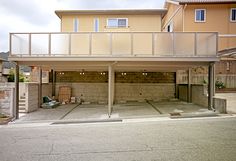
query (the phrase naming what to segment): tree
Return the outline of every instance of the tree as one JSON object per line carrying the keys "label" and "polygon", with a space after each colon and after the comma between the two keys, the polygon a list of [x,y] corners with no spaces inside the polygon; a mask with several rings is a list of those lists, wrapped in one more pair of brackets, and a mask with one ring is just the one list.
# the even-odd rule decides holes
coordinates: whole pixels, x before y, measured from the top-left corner
{"label": "tree", "polygon": [[[8,78],[8,82],[14,82],[15,78],[14,80],[15,75],[15,71],[12,69],[11,69],[7,78]],[[27,81],[24,76],[22,72],[20,72],[19,75],[19,82],[26,82]]]}

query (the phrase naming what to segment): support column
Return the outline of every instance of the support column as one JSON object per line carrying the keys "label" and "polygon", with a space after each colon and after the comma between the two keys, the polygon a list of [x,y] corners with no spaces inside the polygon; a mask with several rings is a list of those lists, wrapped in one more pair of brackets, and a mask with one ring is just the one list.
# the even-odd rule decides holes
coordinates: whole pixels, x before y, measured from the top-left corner
{"label": "support column", "polygon": [[112,111],[112,107],[114,100],[113,102],[114,96],[114,71],[112,66],[111,64],[108,68],[108,115],[110,118]]}
{"label": "support column", "polygon": [[188,95],[187,99],[188,103],[191,103],[192,102],[191,97],[191,68],[189,68],[188,71],[188,93],[187,91]]}
{"label": "support column", "polygon": [[15,102],[14,115],[15,119],[19,119],[19,66],[20,65],[16,64],[15,69],[15,75],[14,79],[15,83]]}
{"label": "support column", "polygon": [[178,79],[178,71],[177,69],[175,76],[175,80],[176,78],[175,83],[176,83],[175,86],[175,98],[179,98],[179,87],[178,82],[179,84]]}
{"label": "support column", "polygon": [[215,95],[215,81],[216,77],[215,70],[215,63],[213,63],[213,98]]}
{"label": "support column", "polygon": [[56,77],[55,72],[54,70],[51,70],[52,78],[52,96],[55,96],[55,81]]}
{"label": "support column", "polygon": [[38,96],[39,96],[38,99],[38,105],[39,109],[42,103],[42,68],[40,67],[38,67],[38,74],[39,72],[38,79],[39,77],[38,81],[39,83]]}
{"label": "support column", "polygon": [[215,86],[214,81],[214,63],[210,63],[209,65],[208,74],[208,108],[209,110],[213,110],[214,108],[213,109],[213,104],[214,88],[214,84]]}

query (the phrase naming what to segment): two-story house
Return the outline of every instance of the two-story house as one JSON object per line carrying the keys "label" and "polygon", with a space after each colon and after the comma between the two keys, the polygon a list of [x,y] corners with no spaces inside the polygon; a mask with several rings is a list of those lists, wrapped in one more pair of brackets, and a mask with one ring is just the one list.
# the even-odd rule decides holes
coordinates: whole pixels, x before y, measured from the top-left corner
{"label": "two-story house", "polygon": [[203,0],[166,0],[165,4],[165,8],[167,8],[167,14],[163,17],[162,29],[163,31],[174,32],[218,32],[218,54],[221,58],[222,61],[216,63],[216,69],[217,79],[224,82],[228,88],[235,88],[236,77],[235,76],[236,72],[235,70],[236,66],[236,62],[234,56],[236,52],[236,0]]}
{"label": "two-story house", "polygon": [[[61,32],[51,33],[10,33],[10,60],[15,62],[19,65],[35,66],[40,68],[39,76],[42,77],[42,70],[49,70],[53,72],[52,87],[52,95],[58,96],[58,89],[62,86],[66,85],[72,87],[72,95],[76,97],[82,97],[85,101],[92,102],[107,102],[108,106],[108,115],[111,116],[113,102],[153,100],[167,100],[173,98],[177,95],[178,91],[176,83],[176,71],[179,69],[187,69],[197,66],[205,66],[209,68],[209,94],[208,105],[211,110],[213,103],[213,86],[214,62],[218,61],[217,54],[217,33],[213,32],[203,33],[199,32],[177,33],[162,32],[162,19],[168,10],[164,9],[141,9],[139,10],[80,10],[56,11],[57,16],[61,19]],[[42,79],[40,79],[38,96],[40,105],[42,98]],[[191,84],[188,87],[188,101],[191,102]],[[18,84],[18,78],[15,83]]]}

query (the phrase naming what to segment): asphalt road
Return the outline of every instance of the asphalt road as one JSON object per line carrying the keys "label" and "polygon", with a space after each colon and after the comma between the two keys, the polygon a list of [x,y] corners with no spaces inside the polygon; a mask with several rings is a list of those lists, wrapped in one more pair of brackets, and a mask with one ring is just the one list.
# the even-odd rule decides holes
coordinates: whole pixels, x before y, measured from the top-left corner
{"label": "asphalt road", "polygon": [[13,125],[0,127],[0,160],[3,161],[88,161],[166,161],[236,161],[236,117],[232,118],[226,118],[214,119],[216,118],[192,119],[167,120],[144,122],[107,123],[85,124],[61,125],[29,125]]}

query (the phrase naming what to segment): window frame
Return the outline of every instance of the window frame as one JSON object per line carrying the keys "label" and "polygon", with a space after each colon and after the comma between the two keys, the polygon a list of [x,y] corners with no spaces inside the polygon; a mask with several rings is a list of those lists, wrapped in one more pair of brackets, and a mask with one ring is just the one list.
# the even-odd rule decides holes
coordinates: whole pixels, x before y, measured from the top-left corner
{"label": "window frame", "polygon": [[167,32],[173,32],[173,29],[174,25],[172,20],[167,26]]}
{"label": "window frame", "polygon": [[75,17],[73,20],[73,32],[79,32],[79,21],[78,17]]}
{"label": "window frame", "polygon": [[236,22],[236,17],[235,15],[235,20],[232,20],[232,14],[234,9],[236,14],[236,8],[231,8],[230,11],[230,22]]}
{"label": "window frame", "polygon": [[[202,23],[206,22],[206,9],[199,9],[195,9],[195,22],[198,23]],[[204,12],[204,20],[197,20],[197,11],[202,11],[203,10]]]}
{"label": "window frame", "polygon": [[[100,18],[94,18],[94,32],[99,32],[100,29],[99,24],[100,26],[99,22],[100,24],[99,19]],[[96,27],[96,25],[97,25],[97,26]]]}
{"label": "window frame", "polygon": [[[107,18],[107,22],[106,27],[109,28],[128,28],[128,18]],[[117,21],[117,26],[109,26],[109,23],[108,23],[110,19],[116,19]],[[126,26],[119,26],[118,21],[121,19],[125,19],[126,21]]]}

